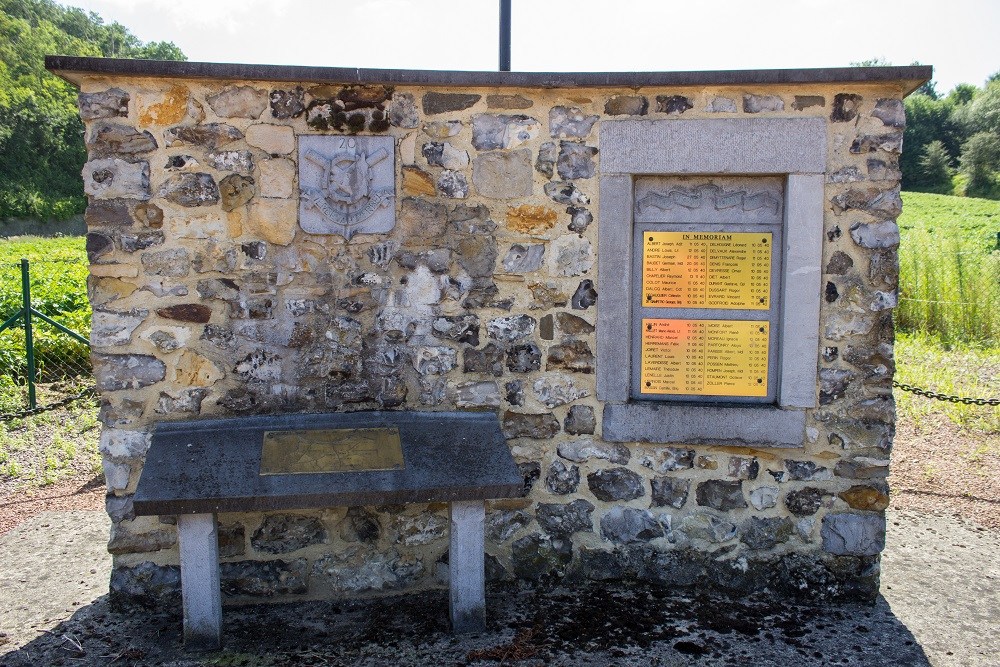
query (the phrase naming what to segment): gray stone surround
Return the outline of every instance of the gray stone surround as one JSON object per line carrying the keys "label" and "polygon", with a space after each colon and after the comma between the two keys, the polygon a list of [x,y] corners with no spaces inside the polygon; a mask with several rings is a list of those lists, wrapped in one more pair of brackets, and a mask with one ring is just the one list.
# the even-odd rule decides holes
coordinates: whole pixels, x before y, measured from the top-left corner
{"label": "gray stone surround", "polygon": [[[816,405],[823,211],[823,174],[826,162],[826,134],[820,119],[755,118],[749,119],[626,121],[605,121],[602,127],[602,169],[600,185],[599,292],[603,297],[597,323],[597,397],[607,402],[603,415],[603,438],[617,442],[700,442],[727,441],[786,447],[803,446],[806,409]],[[642,174],[783,175],[787,178],[779,342],[780,374],[776,405],[767,406],[739,406],[655,405],[630,399],[631,342],[633,262],[633,176]]]}

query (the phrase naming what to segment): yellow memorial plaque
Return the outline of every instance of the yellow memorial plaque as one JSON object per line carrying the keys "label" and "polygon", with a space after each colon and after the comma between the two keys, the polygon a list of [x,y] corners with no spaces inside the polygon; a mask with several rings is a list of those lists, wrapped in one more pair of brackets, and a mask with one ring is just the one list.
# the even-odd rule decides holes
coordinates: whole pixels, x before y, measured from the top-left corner
{"label": "yellow memorial plaque", "polygon": [[398,428],[360,428],[356,429],[319,429],[271,431],[264,432],[260,471],[260,475],[319,473],[402,469],[404,465]]}
{"label": "yellow memorial plaque", "polygon": [[703,308],[764,310],[769,309],[772,234],[737,232],[658,232],[648,231],[643,234],[643,254],[642,305],[646,307]]}
{"label": "yellow memorial plaque", "polygon": [[732,396],[762,397],[767,395],[767,387],[769,323],[764,321],[722,320],[644,319],[642,323],[641,348],[640,391],[644,394]]}

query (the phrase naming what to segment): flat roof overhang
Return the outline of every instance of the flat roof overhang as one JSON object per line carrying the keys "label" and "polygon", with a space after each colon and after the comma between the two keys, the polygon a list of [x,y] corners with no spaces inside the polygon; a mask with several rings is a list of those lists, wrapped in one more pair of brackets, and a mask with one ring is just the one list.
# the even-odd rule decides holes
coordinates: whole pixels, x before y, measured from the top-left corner
{"label": "flat roof overhang", "polygon": [[924,65],[871,67],[653,72],[508,72],[409,70],[169,61],[122,59],[52,55],[45,58],[46,69],[77,86],[88,76],[245,80],[279,82],[484,87],[548,88],[628,88],[694,86],[740,86],[774,84],[851,84],[882,83],[899,85],[904,95],[911,93],[933,77],[933,67]]}

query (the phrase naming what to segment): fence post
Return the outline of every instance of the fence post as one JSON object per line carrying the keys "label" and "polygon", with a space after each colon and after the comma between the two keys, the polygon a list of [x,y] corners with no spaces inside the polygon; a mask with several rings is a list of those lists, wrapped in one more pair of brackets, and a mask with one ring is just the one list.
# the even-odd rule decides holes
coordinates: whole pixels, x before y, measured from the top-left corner
{"label": "fence post", "polygon": [[21,262],[22,294],[22,312],[24,323],[27,370],[28,396],[29,408],[34,410],[37,406],[35,384],[35,362],[34,355],[30,287],[30,279],[29,260],[22,257]]}

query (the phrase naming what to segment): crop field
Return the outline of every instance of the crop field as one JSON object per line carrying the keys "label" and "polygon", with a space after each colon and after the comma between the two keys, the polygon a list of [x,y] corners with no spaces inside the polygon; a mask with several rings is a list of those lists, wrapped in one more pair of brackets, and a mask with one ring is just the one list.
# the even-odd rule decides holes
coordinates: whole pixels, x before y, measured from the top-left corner
{"label": "crop field", "polygon": [[[65,237],[49,238],[21,237],[15,240],[0,241],[0,324],[22,309],[22,286],[21,259],[29,260],[31,303],[33,308],[85,337],[89,336],[91,311],[86,292],[87,263],[82,237]],[[33,333],[40,404],[57,399],[81,378],[90,375],[89,348],[35,317]],[[27,360],[24,331],[20,322],[0,333],[0,414],[14,411],[25,407],[27,394]]]}

